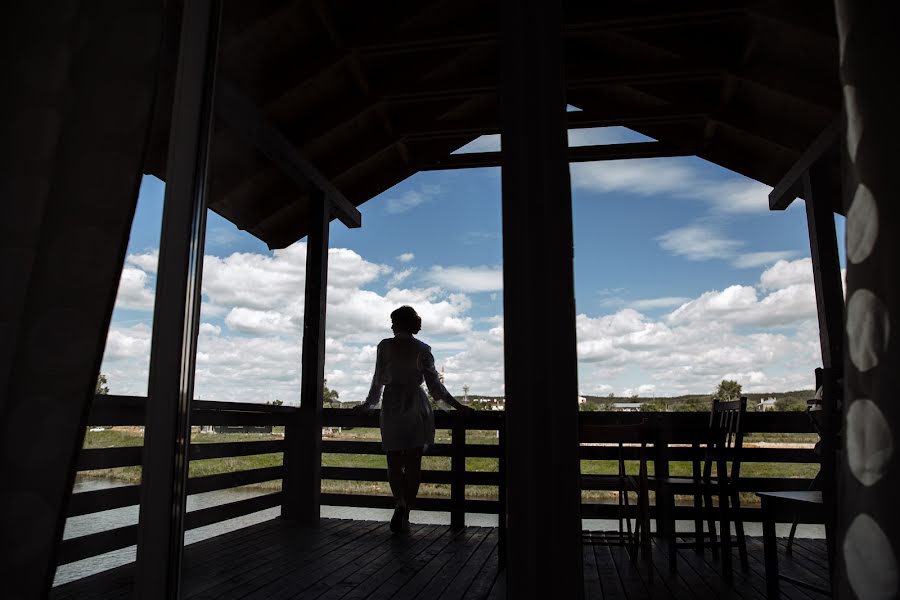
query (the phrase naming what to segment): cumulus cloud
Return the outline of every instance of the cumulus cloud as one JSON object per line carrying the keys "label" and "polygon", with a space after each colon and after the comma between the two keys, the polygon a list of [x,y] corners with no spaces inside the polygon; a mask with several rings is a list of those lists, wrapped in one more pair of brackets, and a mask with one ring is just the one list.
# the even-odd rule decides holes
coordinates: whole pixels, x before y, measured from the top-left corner
{"label": "cumulus cloud", "polygon": [[116,308],[136,310],[152,310],[154,305],[154,297],[153,282],[148,274],[143,270],[125,265],[122,271],[116,303]]}
{"label": "cumulus cloud", "polygon": [[813,280],[812,263],[810,258],[804,258],[792,261],[779,260],[775,265],[763,272],[760,278],[760,284],[762,288],[772,290],[777,290],[786,288],[793,285],[813,284]]}
{"label": "cumulus cloud", "polygon": [[[758,285],[735,285],[689,297],[645,298],[607,309],[610,314],[577,314],[576,325],[581,393],[604,395],[610,393],[667,394],[710,391],[721,378],[738,378],[748,391],[773,391],[806,387],[814,366],[820,361],[810,263],[808,259],[780,260],[760,274]],[[389,312],[403,304],[413,304],[423,317],[422,338],[430,343],[452,393],[468,385],[474,394],[503,394],[503,315],[474,318],[471,293],[501,291],[503,274],[498,267],[435,267],[426,272],[426,287],[407,286],[410,274],[365,259],[351,249],[330,250],[325,377],[344,400],[361,400],[368,390],[378,341],[390,335]],[[279,399],[292,404],[298,403],[306,247],[300,243],[270,254],[234,253],[224,257],[207,256],[205,262],[203,318],[198,346],[196,396],[206,399],[256,401]],[[143,323],[116,323],[109,332],[103,367],[114,393],[145,394],[151,337],[149,310]],[[152,261],[129,257],[120,287],[118,306],[152,306]],[[670,310],[652,318],[643,311]]]}
{"label": "cumulus cloud", "polygon": [[128,255],[126,259],[126,264],[133,266],[148,273],[155,274],[157,271],[159,256],[158,249],[152,249],[141,253]]}
{"label": "cumulus cloud", "polygon": [[669,323],[685,323],[712,318],[740,325],[763,327],[794,325],[802,321],[816,318],[815,292],[810,258],[791,261],[779,261],[760,275],[760,289],[771,293],[760,297],[756,288],[749,286],[731,286],[721,291],[710,291],[683,305],[668,316]]}
{"label": "cumulus cloud", "polygon": [[454,290],[474,293],[479,292],[488,292],[502,290],[503,277],[502,269],[498,267],[480,266],[476,267],[456,266],[444,267],[435,265],[426,276],[428,280],[435,284]]}
{"label": "cumulus cloud", "polygon": [[402,263],[406,263],[412,261],[415,257],[414,253],[410,252],[400,254],[401,255],[397,256],[397,260]]}

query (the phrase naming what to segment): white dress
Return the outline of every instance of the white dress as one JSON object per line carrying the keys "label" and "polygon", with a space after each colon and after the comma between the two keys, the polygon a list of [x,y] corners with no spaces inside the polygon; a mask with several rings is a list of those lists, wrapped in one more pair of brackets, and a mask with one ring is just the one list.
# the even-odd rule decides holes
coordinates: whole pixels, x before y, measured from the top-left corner
{"label": "white dress", "polygon": [[433,411],[421,383],[425,382],[435,400],[442,400],[450,395],[442,384],[435,368],[430,346],[408,334],[398,333],[395,337],[382,340],[377,347],[376,367],[371,386],[365,405],[372,409],[381,398],[382,404],[380,419],[383,450],[394,451],[418,448],[424,448],[433,444],[435,432]]}

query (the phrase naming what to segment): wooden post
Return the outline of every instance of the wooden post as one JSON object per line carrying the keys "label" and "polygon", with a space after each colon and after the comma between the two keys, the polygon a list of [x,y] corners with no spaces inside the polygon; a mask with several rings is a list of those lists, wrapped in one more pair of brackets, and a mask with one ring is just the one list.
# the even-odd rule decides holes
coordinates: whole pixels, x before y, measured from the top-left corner
{"label": "wooden post", "polygon": [[451,414],[451,433],[452,437],[451,462],[451,528],[460,529],[465,526],[465,483],[466,461],[465,449],[466,437],[466,429],[462,414],[456,411]]}
{"label": "wooden post", "polygon": [[502,225],[504,269],[505,379],[507,430],[507,577],[509,598],[579,598],[583,596],[578,447],[578,395],[573,268],[572,206],[567,155],[566,106],[562,37],[563,26],[561,1],[526,2],[503,0],[501,22]]}
{"label": "wooden post", "polygon": [[310,197],[310,232],[307,241],[306,278],[302,350],[301,405],[297,415],[298,421],[288,434],[285,458],[286,472],[285,481],[288,491],[282,515],[307,525],[318,525],[320,516],[321,472],[321,437],[323,418],[323,404],[327,281],[330,211],[330,205],[322,194],[314,191]]}
{"label": "wooden post", "polygon": [[844,304],[837,241],[832,207],[838,205],[831,196],[840,194],[840,189],[835,190],[824,172],[822,163],[815,163],[803,176],[804,193],[816,298],[823,366],[827,369],[832,369],[839,379],[842,371],[843,351],[843,312]]}
{"label": "wooden post", "polygon": [[177,78],[170,135],[151,349],[147,412],[143,453],[140,516],[138,534],[135,597],[150,600],[179,598],[179,592],[186,506],[191,403],[193,395],[206,220],[208,151],[210,140],[220,6],[218,0],[197,0],[186,4],[183,16]]}
{"label": "wooden post", "polygon": [[498,514],[498,560],[501,568],[505,568],[506,562],[507,514],[506,475],[506,436],[505,413],[502,419],[498,424],[498,476],[499,480],[498,489],[498,501],[499,505]]}

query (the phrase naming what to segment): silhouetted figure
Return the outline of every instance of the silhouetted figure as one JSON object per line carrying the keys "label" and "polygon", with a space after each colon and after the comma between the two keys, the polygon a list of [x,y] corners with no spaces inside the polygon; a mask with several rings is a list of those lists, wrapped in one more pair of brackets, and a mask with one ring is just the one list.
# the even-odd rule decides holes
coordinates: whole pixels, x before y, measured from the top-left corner
{"label": "silhouetted figure", "polygon": [[421,318],[411,306],[402,306],[390,314],[395,337],[382,340],[378,345],[375,371],[368,397],[359,410],[372,410],[381,398],[382,404],[380,423],[383,447],[387,454],[389,482],[395,502],[395,511],[390,523],[393,532],[409,531],[409,514],[417,495],[421,478],[421,461],[424,450],[434,443],[435,428],[433,412],[427,396],[421,385],[424,380],[433,398],[468,412],[473,410],[458,402],[444,387],[435,368],[430,346],[412,336],[421,330]]}

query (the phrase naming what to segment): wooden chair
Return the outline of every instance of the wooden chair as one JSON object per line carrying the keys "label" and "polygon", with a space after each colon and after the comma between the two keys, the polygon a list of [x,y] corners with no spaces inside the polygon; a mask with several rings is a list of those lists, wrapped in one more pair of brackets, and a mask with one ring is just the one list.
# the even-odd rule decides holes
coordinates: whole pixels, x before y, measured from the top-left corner
{"label": "wooden chair", "polygon": [[[707,440],[701,467],[700,461],[695,460],[693,477],[652,477],[648,479],[649,489],[657,491],[657,502],[667,503],[664,508],[666,516],[665,534],[668,538],[670,570],[677,569],[677,551],[679,547],[692,547],[699,552],[708,546],[716,559],[721,549],[723,572],[728,579],[731,575],[731,528],[731,521],[735,524],[737,543],[741,565],[745,569],[749,568],[743,522],[740,512],[740,497],[737,485],[740,475],[743,428],[747,399],[743,397],[735,401],[713,400],[709,421]],[[694,495],[695,519],[694,542],[678,543],[676,539],[674,512],[674,494]],[[720,536],[716,531],[716,516],[718,516]],[[718,501],[718,507],[713,504],[714,496]],[[709,531],[703,530],[705,521]]]}
{"label": "wooden chair", "polygon": [[[625,546],[632,560],[636,560],[639,551],[646,560],[650,557],[649,503],[648,494],[647,445],[650,431],[642,419],[636,424],[585,427],[582,437],[583,442],[609,442],[617,444],[617,456],[618,470],[617,474],[581,474],[581,490],[601,490],[617,492],[618,498],[618,532],[606,532],[602,535],[590,534],[583,537],[584,543]],[[626,455],[635,449],[639,466],[637,476],[628,474],[626,468]],[[631,509],[629,493],[636,494],[635,506],[636,514],[632,528]]]}

